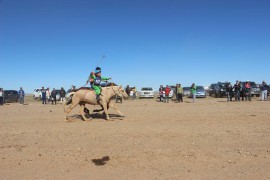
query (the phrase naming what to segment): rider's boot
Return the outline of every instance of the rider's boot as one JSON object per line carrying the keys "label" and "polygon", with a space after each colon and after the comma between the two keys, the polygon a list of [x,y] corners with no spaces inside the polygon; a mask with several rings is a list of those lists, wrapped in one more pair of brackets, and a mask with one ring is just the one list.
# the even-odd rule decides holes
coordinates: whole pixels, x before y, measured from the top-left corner
{"label": "rider's boot", "polygon": [[97,94],[96,97],[97,102],[101,101],[100,100],[100,94]]}

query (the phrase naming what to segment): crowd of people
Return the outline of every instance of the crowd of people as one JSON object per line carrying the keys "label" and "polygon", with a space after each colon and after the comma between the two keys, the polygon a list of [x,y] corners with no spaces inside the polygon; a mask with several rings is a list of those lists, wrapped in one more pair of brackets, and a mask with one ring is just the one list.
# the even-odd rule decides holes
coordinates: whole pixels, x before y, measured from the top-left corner
{"label": "crowd of people", "polygon": [[[230,82],[227,82],[225,86],[226,90],[227,101],[233,101],[233,97],[237,101],[252,101],[251,95],[252,91],[252,87],[249,81],[242,83],[241,81],[237,81],[233,86]],[[56,105],[59,99],[61,103],[65,100],[66,92],[63,87],[58,91],[54,88],[50,92],[50,88],[46,88],[42,87],[41,92],[41,96],[42,104],[46,104],[50,102]],[[167,85],[164,87],[160,84],[159,93],[159,98],[160,102],[169,103],[170,99],[170,91],[174,90],[176,98],[176,102],[179,103],[183,102],[183,98],[184,94],[183,88],[181,84],[176,84],[175,89],[174,89]],[[111,78],[105,78],[101,77],[101,69],[97,69],[95,73],[90,75],[89,81],[97,95],[98,100],[102,90],[99,83],[103,80],[107,80]],[[260,86],[261,93],[261,100],[266,101],[268,97],[268,91],[269,87],[264,80]],[[130,88],[128,84],[125,89],[127,94],[134,100],[137,98],[137,91],[135,87]],[[190,87],[190,94],[193,104],[196,100],[196,91],[197,87],[194,83]],[[19,97],[18,101],[22,104],[24,103],[25,92],[21,86],[18,92]],[[4,101],[4,93],[3,88],[0,88],[0,105],[3,105]],[[116,102],[120,101],[122,104],[122,100],[120,97],[116,97]],[[72,86],[71,90],[76,88]],[[131,94],[132,91],[132,96]]]}
{"label": "crowd of people", "polygon": [[42,104],[46,104],[50,102],[51,102],[52,106],[54,103],[56,106],[57,99],[57,95],[59,92],[60,99],[59,99],[61,103],[65,100],[66,92],[63,87],[61,89],[58,93],[54,87],[52,91],[50,91],[50,88],[44,89],[46,88],[42,87],[41,92],[41,96]]}
{"label": "crowd of people", "polygon": [[[161,85],[160,84],[159,93],[159,98],[160,102],[169,103],[170,95],[170,93],[172,90],[167,84],[165,88]],[[183,102],[183,88],[181,84],[176,84],[174,93],[176,94],[176,102],[178,103]],[[196,98],[196,86],[194,82],[191,86],[190,90],[191,96],[193,101],[191,102],[195,102]]]}
{"label": "crowd of people", "polygon": [[[236,81],[236,82],[233,86],[229,81],[226,85],[226,89],[227,101],[233,101],[233,97],[236,101],[250,101],[252,100],[251,95],[252,97],[252,87],[249,81],[243,83],[240,81]],[[159,98],[160,102],[168,103],[169,101],[169,95],[171,90],[172,90],[168,85],[164,88],[161,84],[159,90]],[[260,86],[259,86],[261,94],[260,95],[262,101],[266,101],[268,98],[268,91],[269,87],[265,81],[264,80]],[[176,95],[176,102],[178,103],[183,102],[183,96],[184,96],[183,92],[183,88],[180,84],[176,84],[174,92]],[[192,98],[192,102],[195,102],[197,89],[196,85],[193,83],[190,87],[190,97]]]}
{"label": "crowd of people", "polygon": [[[232,86],[230,82],[227,83],[226,86],[227,101],[232,101],[234,96],[235,100],[236,101],[251,101],[252,99],[251,97],[252,87],[249,81],[243,83],[240,81],[236,81],[236,83]],[[266,101],[267,100],[268,88],[269,88],[265,81],[264,80],[260,86],[261,94],[261,99],[262,101]]]}

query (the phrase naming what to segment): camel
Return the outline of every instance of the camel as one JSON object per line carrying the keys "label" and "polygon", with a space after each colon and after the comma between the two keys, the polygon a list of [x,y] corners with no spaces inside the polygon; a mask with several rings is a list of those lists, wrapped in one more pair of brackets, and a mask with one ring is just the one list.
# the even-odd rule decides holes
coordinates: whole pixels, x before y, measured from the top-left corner
{"label": "camel", "polygon": [[65,117],[65,121],[67,121],[67,116],[73,108],[77,106],[78,104],[82,107],[80,109],[80,113],[82,116],[84,121],[88,120],[85,116],[84,110],[85,108],[85,104],[96,105],[100,105],[104,110],[104,112],[106,116],[106,120],[110,120],[108,113],[108,111],[109,107],[113,108],[121,117],[124,117],[123,113],[121,113],[117,107],[111,102],[112,97],[116,95],[121,97],[128,98],[128,96],[125,91],[121,86],[110,86],[108,87],[103,87],[102,89],[102,93],[100,97],[100,101],[98,103],[97,101],[95,92],[93,90],[85,89],[79,89],[75,92],[70,93],[70,97],[71,97],[70,101],[67,101],[64,105],[66,115]]}

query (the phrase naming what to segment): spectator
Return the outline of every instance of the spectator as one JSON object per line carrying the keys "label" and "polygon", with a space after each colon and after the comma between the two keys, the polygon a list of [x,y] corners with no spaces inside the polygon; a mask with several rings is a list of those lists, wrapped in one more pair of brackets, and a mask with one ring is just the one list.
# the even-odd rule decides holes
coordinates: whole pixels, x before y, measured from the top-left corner
{"label": "spectator", "polygon": [[176,88],[176,92],[178,104],[180,102],[183,102],[183,87],[182,89],[181,84],[177,84]]}
{"label": "spectator", "polygon": [[122,99],[124,99],[120,96],[116,95],[115,97],[116,101],[117,104],[120,100],[121,105],[122,103]]}
{"label": "spectator", "polygon": [[240,86],[240,96],[242,99],[242,101],[244,101],[245,95],[245,86],[244,85],[241,81],[239,82]]}
{"label": "spectator", "polygon": [[249,81],[248,80],[245,84],[245,100],[247,101],[251,101],[251,86]]}
{"label": "spectator", "polygon": [[46,91],[43,86],[41,90],[42,96],[42,104],[46,104]]}
{"label": "spectator", "polygon": [[235,101],[240,101],[240,86],[239,81],[236,81],[236,83],[233,88],[234,88],[235,94]]}
{"label": "spectator", "polygon": [[161,84],[159,90],[159,94],[160,102],[162,102],[163,101],[163,97],[164,89],[162,85]]}
{"label": "spectator", "polygon": [[63,87],[62,87],[60,91],[60,99],[61,103],[65,100],[66,92]]}
{"label": "spectator", "polygon": [[48,101],[48,103],[51,99],[51,92],[49,88],[47,88],[46,93],[46,98]]}
{"label": "spectator", "polygon": [[174,92],[176,99],[176,101],[178,101],[178,97],[177,90],[178,84],[176,84],[175,87],[174,91],[176,92]]}
{"label": "spectator", "polygon": [[265,81],[263,81],[261,87],[261,99],[262,101],[266,101],[267,99],[267,93],[268,87]]}
{"label": "spectator", "polygon": [[0,105],[3,105],[4,103],[4,93],[2,88],[0,88]]}
{"label": "spectator", "polygon": [[126,92],[129,98],[130,95],[130,89],[128,84],[126,88]]}
{"label": "spectator", "polygon": [[51,97],[52,105],[53,105],[54,101],[56,106],[56,97],[57,93],[55,89],[54,87],[51,93]]}
{"label": "spectator", "polygon": [[136,94],[137,92],[136,87],[134,87],[133,92],[133,100],[137,99],[136,98]]}
{"label": "spectator", "polygon": [[194,83],[191,85],[191,94],[193,99],[193,103],[195,103],[196,95],[196,87]]}
{"label": "spectator", "polygon": [[20,104],[24,104],[24,98],[25,94],[23,89],[21,86],[20,89],[18,92],[19,96],[19,100]]}
{"label": "spectator", "polygon": [[167,85],[165,89],[165,101],[163,102],[167,103],[165,102],[169,103],[169,96],[171,89],[168,85]]}
{"label": "spectator", "polygon": [[76,90],[76,86],[72,85],[71,84],[70,92],[74,92]]}
{"label": "spectator", "polygon": [[233,92],[233,88],[230,82],[226,84],[226,89],[227,101],[232,101]]}

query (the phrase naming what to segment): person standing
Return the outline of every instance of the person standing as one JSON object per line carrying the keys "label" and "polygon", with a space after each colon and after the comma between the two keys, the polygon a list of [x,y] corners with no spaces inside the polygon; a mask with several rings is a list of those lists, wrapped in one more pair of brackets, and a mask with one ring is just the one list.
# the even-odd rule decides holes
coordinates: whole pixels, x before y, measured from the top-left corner
{"label": "person standing", "polygon": [[46,91],[44,87],[42,87],[41,92],[42,104],[46,104]]}
{"label": "person standing", "polygon": [[63,87],[62,87],[60,91],[60,100],[62,104],[64,100],[65,100],[66,92]]}
{"label": "person standing", "polygon": [[242,100],[243,101],[244,101],[245,95],[245,83],[244,85],[241,81],[239,82],[240,86],[240,96]]}
{"label": "person standing", "polygon": [[163,102],[167,103],[165,102],[169,103],[169,96],[171,89],[168,85],[166,85],[165,92],[165,101]]}
{"label": "person standing", "polygon": [[178,103],[178,95],[177,90],[178,84],[176,84],[175,86],[175,90],[174,88],[175,92],[172,94],[175,94],[176,100]]}
{"label": "person standing", "polygon": [[164,89],[162,85],[160,85],[159,92],[159,98],[161,103],[163,100],[163,95],[164,91],[163,93]]}
{"label": "person standing", "polygon": [[51,93],[51,97],[52,105],[53,105],[54,101],[56,106],[56,97],[57,93],[55,89],[54,87]]}
{"label": "person standing", "polygon": [[129,98],[130,96],[130,88],[128,84],[126,88],[126,92],[128,96]]}
{"label": "person standing", "polygon": [[196,87],[194,82],[191,86],[191,90],[190,90],[192,95],[193,101],[193,103],[195,103],[196,97]]}
{"label": "person standing", "polygon": [[51,100],[51,92],[49,88],[47,88],[46,93],[46,98],[48,102]]}
{"label": "person standing", "polygon": [[4,103],[4,93],[2,88],[0,88],[0,105],[3,105]]}
{"label": "person standing", "polygon": [[25,93],[22,87],[20,87],[20,90],[18,92],[19,96],[19,100],[20,104],[24,104],[24,99]]}
{"label": "person standing", "polygon": [[235,94],[235,101],[240,101],[240,86],[239,81],[236,81],[236,83],[233,88],[234,88]]}
{"label": "person standing", "polygon": [[137,99],[136,98],[136,94],[137,92],[136,87],[134,87],[133,92],[133,100]]}
{"label": "person standing", "polygon": [[181,84],[177,84],[176,91],[178,104],[180,102],[183,102],[183,87],[182,89]]}
{"label": "person standing", "polygon": [[266,101],[267,99],[267,95],[268,87],[265,81],[263,81],[261,87],[261,99],[262,101]]}
{"label": "person standing", "polygon": [[251,86],[249,81],[248,80],[245,84],[245,100],[247,101],[251,101]]}
{"label": "person standing", "polygon": [[230,82],[228,82],[225,87],[226,89],[227,101],[232,101],[232,96],[233,90],[232,86]]}

